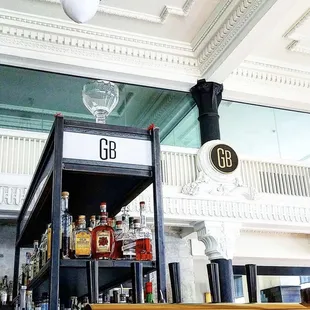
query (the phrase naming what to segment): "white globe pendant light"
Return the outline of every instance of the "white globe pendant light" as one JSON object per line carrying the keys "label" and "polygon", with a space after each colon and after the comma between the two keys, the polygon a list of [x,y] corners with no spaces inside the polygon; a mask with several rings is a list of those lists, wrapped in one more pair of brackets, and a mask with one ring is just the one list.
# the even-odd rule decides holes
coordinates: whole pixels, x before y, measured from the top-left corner
{"label": "white globe pendant light", "polygon": [[64,11],[68,17],[77,23],[84,23],[88,21],[94,17],[97,11],[99,6],[100,0],[62,0],[60,1]]}

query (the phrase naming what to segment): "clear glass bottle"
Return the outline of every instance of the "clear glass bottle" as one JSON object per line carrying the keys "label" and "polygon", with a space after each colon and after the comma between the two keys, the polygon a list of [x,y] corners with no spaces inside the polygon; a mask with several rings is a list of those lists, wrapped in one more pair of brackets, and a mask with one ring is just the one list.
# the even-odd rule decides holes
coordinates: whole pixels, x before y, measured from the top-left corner
{"label": "clear glass bottle", "polygon": [[27,290],[26,293],[26,310],[33,310],[32,292],[31,290]]}
{"label": "clear glass bottle", "polygon": [[93,215],[90,217],[90,221],[89,228],[87,228],[91,231],[97,226],[96,217],[97,216]]}
{"label": "clear glass bottle", "polygon": [[34,240],[33,249],[32,255],[31,256],[32,272],[32,276],[35,277],[39,271],[38,269],[37,271],[37,264],[36,260],[37,258],[37,254],[39,250],[39,242],[38,240]]}
{"label": "clear glass bottle", "polygon": [[128,207],[126,206],[122,208],[123,213],[122,214],[123,231],[125,233],[127,233],[129,229],[129,216]]}
{"label": "clear glass bottle", "polygon": [[75,258],[90,258],[91,256],[91,249],[92,237],[91,239],[92,233],[86,228],[86,224],[85,215],[80,215],[79,218],[78,223],[78,227],[76,227],[75,232],[75,254]]}
{"label": "clear glass bottle", "polygon": [[143,200],[141,203],[140,201],[140,221],[139,226],[141,227],[136,228],[136,260],[145,261],[150,261],[153,259],[152,250],[152,233],[150,229],[146,226],[145,203]]}
{"label": "clear glass bottle", "polygon": [[8,298],[7,296],[8,305],[12,305],[13,299],[13,281],[9,281],[8,290]]}
{"label": "clear glass bottle", "polygon": [[123,244],[122,248],[123,256],[124,259],[133,260],[135,259],[136,253],[135,249],[136,245],[136,241],[135,243],[136,238],[134,228],[134,219],[133,217],[129,217],[129,228],[127,232],[124,232],[123,240]]}
{"label": "clear glass bottle", "polygon": [[49,306],[49,297],[48,293],[44,292],[46,293],[42,293],[41,308],[41,310],[48,310]]}
{"label": "clear glass bottle", "polygon": [[32,271],[31,258],[32,255],[31,252],[26,252],[26,265],[25,269],[26,275],[26,280],[27,286],[33,277]]}
{"label": "clear glass bottle", "polygon": [[108,259],[112,256],[114,248],[114,231],[112,227],[107,224],[107,220],[108,216],[106,208],[106,204],[104,201],[100,206],[101,217],[99,225],[93,229],[92,234],[92,255],[94,259]]}
{"label": "clear glass bottle", "polygon": [[70,257],[70,241],[72,233],[72,217],[70,213],[69,212],[69,192],[62,192],[61,204],[62,214],[62,221],[61,219],[62,227],[62,240],[61,244],[62,248],[62,258],[65,259],[69,259]]}
{"label": "clear glass bottle", "polygon": [[116,221],[116,228],[114,232],[115,244],[113,253],[112,258],[118,260],[116,259],[121,259],[123,258],[122,251],[123,241],[123,237],[124,233],[123,232],[123,228],[122,221]]}

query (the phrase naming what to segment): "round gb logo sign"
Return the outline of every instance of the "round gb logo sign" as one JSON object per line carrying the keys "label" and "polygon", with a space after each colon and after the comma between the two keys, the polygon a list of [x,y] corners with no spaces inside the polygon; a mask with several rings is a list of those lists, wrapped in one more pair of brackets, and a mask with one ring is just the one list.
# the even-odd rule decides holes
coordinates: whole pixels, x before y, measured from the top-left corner
{"label": "round gb logo sign", "polygon": [[210,156],[212,165],[220,172],[223,173],[231,173],[235,171],[237,169],[238,165],[238,157],[235,151],[229,146],[225,144],[218,144],[212,148]]}

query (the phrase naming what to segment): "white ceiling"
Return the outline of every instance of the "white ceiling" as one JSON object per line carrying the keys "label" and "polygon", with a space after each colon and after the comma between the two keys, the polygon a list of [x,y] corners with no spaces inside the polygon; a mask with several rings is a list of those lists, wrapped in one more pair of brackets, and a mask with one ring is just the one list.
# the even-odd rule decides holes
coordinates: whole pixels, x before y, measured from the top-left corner
{"label": "white ceiling", "polygon": [[[98,11],[96,15],[89,23],[90,24],[104,28],[140,34],[172,40],[181,41],[190,43],[203,25],[208,19],[221,0],[158,0],[154,1],[144,0],[102,0]],[[7,9],[25,13],[62,19],[69,20],[62,10],[59,0],[1,0],[1,7]]]}
{"label": "white ceiling", "polygon": [[[277,105],[286,108],[306,111],[310,111],[310,0],[278,0],[277,6],[273,8],[276,17],[272,27],[267,28],[264,36],[255,45],[250,53],[237,69],[235,69],[231,75],[225,82],[228,95],[232,94],[232,98],[242,95],[244,100],[250,100],[256,103]],[[280,4],[283,8],[281,11]]]}

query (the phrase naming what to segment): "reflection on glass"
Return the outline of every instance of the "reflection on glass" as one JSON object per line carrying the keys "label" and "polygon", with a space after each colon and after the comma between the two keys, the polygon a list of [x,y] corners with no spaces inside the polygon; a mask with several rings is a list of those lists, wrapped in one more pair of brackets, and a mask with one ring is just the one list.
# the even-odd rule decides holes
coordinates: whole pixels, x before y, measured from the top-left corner
{"label": "reflection on glass", "polygon": [[[84,105],[81,93],[84,85],[95,85],[93,79],[83,78],[5,66],[0,66],[1,71],[0,80],[0,127],[39,131],[49,131],[51,127],[56,113],[60,112],[67,118],[95,122],[94,118]],[[119,91],[119,99],[110,114],[105,120],[109,124],[147,128],[152,122],[160,129],[161,138],[164,139],[192,108],[194,104],[190,94],[183,92],[117,83]],[[116,93],[114,98],[118,98]]]}

